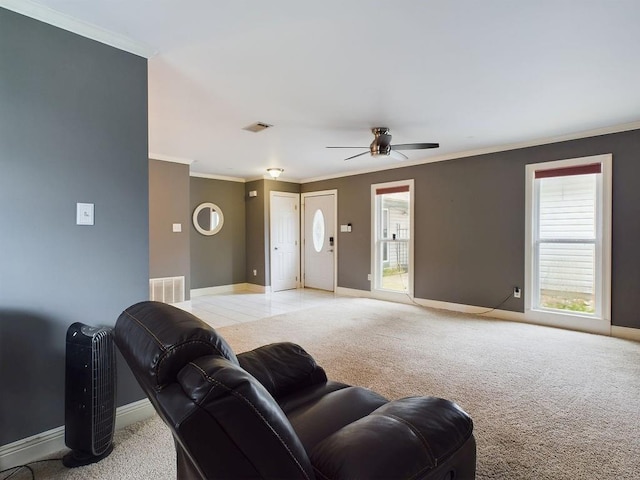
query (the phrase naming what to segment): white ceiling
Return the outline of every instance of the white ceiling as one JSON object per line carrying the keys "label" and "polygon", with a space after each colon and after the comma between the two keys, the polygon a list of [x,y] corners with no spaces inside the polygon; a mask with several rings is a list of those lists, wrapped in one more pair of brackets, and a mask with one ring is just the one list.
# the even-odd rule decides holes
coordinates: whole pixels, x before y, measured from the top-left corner
{"label": "white ceiling", "polygon": [[[268,166],[284,167],[283,179],[299,181],[401,165],[394,159],[364,156],[346,162],[342,160],[360,151],[324,148],[331,145],[369,146],[372,126],[390,127],[394,143],[440,142],[439,150],[407,151],[408,165],[518,145],[532,144],[623,125],[640,128],[640,4],[639,0],[386,0],[325,0],[314,2],[298,0],[40,0],[36,2],[9,0],[0,3],[16,10],[44,12],[82,25],[87,31],[100,26],[93,38],[110,37],[131,43],[129,50],[149,55],[149,150],[152,158],[191,160],[191,172],[249,179],[263,177]],[[257,134],[241,129],[257,121],[273,124],[273,128]]]}

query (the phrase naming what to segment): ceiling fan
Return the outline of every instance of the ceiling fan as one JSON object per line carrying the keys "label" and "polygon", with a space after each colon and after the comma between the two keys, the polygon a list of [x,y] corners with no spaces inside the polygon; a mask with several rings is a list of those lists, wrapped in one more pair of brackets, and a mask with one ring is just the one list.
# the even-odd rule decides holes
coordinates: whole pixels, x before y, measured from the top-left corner
{"label": "ceiling fan", "polygon": [[[385,127],[376,127],[371,130],[375,137],[369,147],[369,151],[352,156],[345,159],[348,160],[369,154],[374,157],[383,156],[390,156],[399,160],[408,159],[408,157],[398,150],[405,150],[428,149],[440,147],[438,143],[415,143],[391,145],[392,136],[389,132],[389,129]],[[363,149],[367,147],[355,147],[349,146],[347,147],[325,147],[328,148],[356,148]]]}

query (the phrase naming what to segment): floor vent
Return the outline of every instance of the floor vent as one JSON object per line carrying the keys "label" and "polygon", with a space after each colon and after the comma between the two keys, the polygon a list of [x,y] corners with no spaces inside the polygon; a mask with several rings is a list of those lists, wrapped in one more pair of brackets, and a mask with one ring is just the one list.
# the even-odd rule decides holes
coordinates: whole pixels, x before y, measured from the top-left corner
{"label": "floor vent", "polygon": [[175,277],[155,278],[149,280],[149,294],[151,300],[167,303],[179,303],[185,301],[185,277],[183,276]]}

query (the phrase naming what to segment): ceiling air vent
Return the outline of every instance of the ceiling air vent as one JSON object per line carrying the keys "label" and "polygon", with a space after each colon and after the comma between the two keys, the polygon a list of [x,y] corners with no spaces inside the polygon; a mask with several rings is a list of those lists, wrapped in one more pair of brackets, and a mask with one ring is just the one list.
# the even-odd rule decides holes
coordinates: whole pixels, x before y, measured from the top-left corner
{"label": "ceiling air vent", "polygon": [[243,130],[251,131],[252,132],[256,133],[274,126],[263,122],[257,122],[243,128]]}

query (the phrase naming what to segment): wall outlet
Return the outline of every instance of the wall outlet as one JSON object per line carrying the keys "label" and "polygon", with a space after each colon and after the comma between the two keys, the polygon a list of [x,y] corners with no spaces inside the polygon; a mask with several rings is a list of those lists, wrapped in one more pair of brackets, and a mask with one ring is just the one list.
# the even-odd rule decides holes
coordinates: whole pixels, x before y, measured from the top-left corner
{"label": "wall outlet", "polygon": [[371,281],[371,274],[368,274],[367,276],[367,280],[370,281]]}
{"label": "wall outlet", "polygon": [[513,294],[514,298],[521,298],[521,291],[520,287],[515,286],[513,290]]}
{"label": "wall outlet", "polygon": [[253,275],[254,277],[257,276],[257,270],[255,269],[253,269]]}

